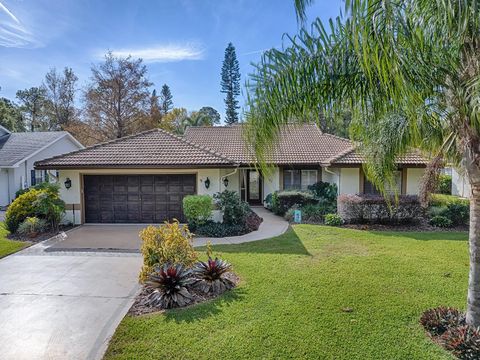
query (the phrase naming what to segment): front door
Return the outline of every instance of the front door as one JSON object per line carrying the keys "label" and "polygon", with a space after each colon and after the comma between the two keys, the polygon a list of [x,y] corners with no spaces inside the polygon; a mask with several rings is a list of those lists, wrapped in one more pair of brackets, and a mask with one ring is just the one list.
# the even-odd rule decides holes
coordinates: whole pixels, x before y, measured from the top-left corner
{"label": "front door", "polygon": [[254,205],[262,205],[262,178],[260,174],[257,170],[247,170],[247,203]]}

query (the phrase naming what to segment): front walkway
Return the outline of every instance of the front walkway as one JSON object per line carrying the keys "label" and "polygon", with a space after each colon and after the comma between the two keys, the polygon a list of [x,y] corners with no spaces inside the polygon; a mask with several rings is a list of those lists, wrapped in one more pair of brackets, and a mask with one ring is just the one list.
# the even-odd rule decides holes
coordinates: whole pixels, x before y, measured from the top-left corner
{"label": "front walkway", "polygon": [[[79,251],[139,252],[141,241],[139,237],[139,232],[148,225],[144,224],[116,224],[112,225],[106,224],[87,224],[76,228],[68,232],[65,240],[56,243],[46,248],[46,252]],[[204,246],[209,239],[212,244],[235,244],[266,239],[283,234],[288,228],[289,224],[281,217],[275,215],[262,207],[256,207],[252,209],[264,219],[258,230],[245,235],[233,237],[219,238],[206,238],[204,237],[194,238],[194,246]]]}
{"label": "front walkway", "polygon": [[289,223],[279,216],[275,215],[268,210],[262,207],[253,207],[252,209],[261,217],[264,219],[258,230],[241,236],[218,238],[199,237],[194,239],[194,246],[204,246],[209,239],[212,244],[237,244],[254,241],[267,239],[281,235],[288,229]]}

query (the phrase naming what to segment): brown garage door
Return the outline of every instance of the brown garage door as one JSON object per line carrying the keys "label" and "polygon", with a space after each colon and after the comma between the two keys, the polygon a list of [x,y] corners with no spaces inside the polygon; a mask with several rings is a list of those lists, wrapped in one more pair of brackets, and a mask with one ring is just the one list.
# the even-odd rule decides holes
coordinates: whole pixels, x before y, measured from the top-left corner
{"label": "brown garage door", "polygon": [[173,175],[84,175],[85,222],[90,223],[158,223],[175,218],[182,222],[186,221],[183,214],[182,202],[184,195],[195,194],[196,175],[177,174]]}

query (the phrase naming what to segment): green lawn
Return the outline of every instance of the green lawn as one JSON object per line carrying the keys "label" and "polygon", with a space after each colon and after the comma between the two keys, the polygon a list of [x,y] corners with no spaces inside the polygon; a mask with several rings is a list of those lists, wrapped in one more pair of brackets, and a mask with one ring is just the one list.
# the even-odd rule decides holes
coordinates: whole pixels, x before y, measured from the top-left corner
{"label": "green lawn", "polygon": [[[466,233],[441,232],[431,233],[377,233],[310,225],[299,225],[281,237],[248,244],[218,246],[214,249],[232,264],[243,280],[237,289],[212,302],[195,306],[191,308],[135,318],[127,316],[117,330],[107,352],[106,359],[256,359],[260,358],[277,359],[295,358],[316,359],[451,359],[450,355],[431,342],[425,335],[418,321],[422,311],[430,307],[445,305],[465,308],[469,259]],[[352,308],[354,312],[343,312],[341,308]]]}
{"label": "green lawn", "polygon": [[0,258],[4,257],[10,254],[20,250],[26,246],[28,245],[24,242],[8,240],[6,237],[8,235],[8,231],[5,229],[4,225],[1,221],[0,224]]}

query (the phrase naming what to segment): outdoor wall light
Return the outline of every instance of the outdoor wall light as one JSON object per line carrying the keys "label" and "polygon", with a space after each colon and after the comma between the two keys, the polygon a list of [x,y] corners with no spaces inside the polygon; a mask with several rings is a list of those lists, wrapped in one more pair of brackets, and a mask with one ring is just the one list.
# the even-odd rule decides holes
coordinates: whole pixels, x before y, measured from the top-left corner
{"label": "outdoor wall light", "polygon": [[66,189],[70,189],[72,185],[72,182],[70,178],[66,178],[65,183],[64,181],[64,185]]}
{"label": "outdoor wall light", "polygon": [[205,187],[207,190],[210,186],[210,178],[209,180],[208,176],[204,182]]}
{"label": "outdoor wall light", "polygon": [[228,187],[229,182],[228,178],[224,178],[223,183],[225,187]]}

